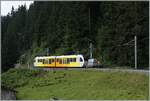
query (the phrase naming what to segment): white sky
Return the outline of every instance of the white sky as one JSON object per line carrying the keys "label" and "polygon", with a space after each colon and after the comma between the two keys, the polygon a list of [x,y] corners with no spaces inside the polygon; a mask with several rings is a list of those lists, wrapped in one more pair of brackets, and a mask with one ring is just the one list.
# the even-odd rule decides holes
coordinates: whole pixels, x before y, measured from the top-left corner
{"label": "white sky", "polygon": [[17,9],[19,5],[23,5],[26,4],[27,10],[32,2],[33,4],[33,1],[1,1],[1,15],[4,15],[2,16],[6,15],[11,12],[12,6],[13,6],[15,10]]}

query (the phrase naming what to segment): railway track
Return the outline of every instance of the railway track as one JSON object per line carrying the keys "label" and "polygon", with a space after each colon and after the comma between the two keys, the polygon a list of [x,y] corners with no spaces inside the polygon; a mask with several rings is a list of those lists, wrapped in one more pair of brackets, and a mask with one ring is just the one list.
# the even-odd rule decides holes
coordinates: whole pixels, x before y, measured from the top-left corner
{"label": "railway track", "polygon": [[116,71],[126,72],[130,72],[143,73],[147,75],[149,75],[150,71],[149,70],[135,69],[119,69],[105,68],[37,68],[33,67],[29,69],[37,69],[47,71],[56,71],[69,70],[78,70],[76,71],[81,70],[87,70],[100,71],[105,71],[109,72]]}

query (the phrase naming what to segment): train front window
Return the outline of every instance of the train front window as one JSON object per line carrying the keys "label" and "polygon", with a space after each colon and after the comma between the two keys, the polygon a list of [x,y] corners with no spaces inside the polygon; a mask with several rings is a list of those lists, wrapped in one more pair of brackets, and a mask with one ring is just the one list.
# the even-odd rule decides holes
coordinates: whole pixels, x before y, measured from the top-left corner
{"label": "train front window", "polygon": [[80,56],[80,62],[83,62],[83,60]]}

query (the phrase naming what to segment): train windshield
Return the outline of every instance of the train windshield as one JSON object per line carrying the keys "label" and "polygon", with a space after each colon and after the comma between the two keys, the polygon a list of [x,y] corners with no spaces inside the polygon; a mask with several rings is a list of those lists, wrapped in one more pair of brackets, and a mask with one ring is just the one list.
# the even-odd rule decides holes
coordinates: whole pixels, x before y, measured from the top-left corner
{"label": "train windshield", "polygon": [[80,56],[80,62],[83,62],[83,60]]}

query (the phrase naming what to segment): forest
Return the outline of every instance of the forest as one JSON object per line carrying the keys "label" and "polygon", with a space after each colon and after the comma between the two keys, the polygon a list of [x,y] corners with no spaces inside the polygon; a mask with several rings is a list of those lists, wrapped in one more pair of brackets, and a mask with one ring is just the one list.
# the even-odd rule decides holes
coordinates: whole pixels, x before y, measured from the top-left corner
{"label": "forest", "polygon": [[19,63],[22,64],[32,64],[35,56],[40,55],[47,55],[47,49],[50,56],[51,55],[60,55],[64,54],[68,52],[75,52],[75,54],[82,54],[87,60],[89,57],[89,44],[92,43],[93,45],[93,57],[100,61],[103,64],[107,66],[125,66],[134,67],[134,44],[133,40],[135,35],[137,36],[137,40],[138,68],[148,68],[149,57],[149,1],[134,1],[130,2],[126,1],[122,2],[118,1],[111,1],[107,2],[101,1],[86,2],[72,1],[68,2],[60,1],[62,2],[52,1],[34,1],[27,10],[26,5],[19,6],[18,10],[12,7],[11,13],[9,13],[5,16],[1,16],[1,20],[2,52],[2,71],[5,71],[11,68],[14,68],[15,64]]}

